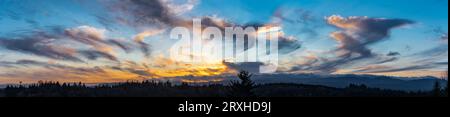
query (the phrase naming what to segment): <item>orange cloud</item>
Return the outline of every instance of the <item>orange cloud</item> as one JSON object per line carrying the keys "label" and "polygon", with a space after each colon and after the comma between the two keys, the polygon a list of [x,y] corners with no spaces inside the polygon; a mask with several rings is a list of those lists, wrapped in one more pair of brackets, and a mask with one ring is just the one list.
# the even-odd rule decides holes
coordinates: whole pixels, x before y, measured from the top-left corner
{"label": "orange cloud", "polygon": [[134,41],[139,42],[143,42],[143,40],[147,37],[152,36],[163,33],[165,30],[163,29],[159,29],[161,30],[147,30],[140,33],[134,36]]}

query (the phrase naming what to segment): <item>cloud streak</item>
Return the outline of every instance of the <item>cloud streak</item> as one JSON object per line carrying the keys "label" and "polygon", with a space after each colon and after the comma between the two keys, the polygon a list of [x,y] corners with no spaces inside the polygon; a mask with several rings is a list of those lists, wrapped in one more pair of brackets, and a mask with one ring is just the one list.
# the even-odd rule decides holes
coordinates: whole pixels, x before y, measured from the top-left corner
{"label": "cloud streak", "polygon": [[0,37],[0,46],[10,50],[17,51],[38,56],[47,57],[47,58],[63,60],[78,62],[82,62],[81,58],[76,57],[76,50],[73,48],[65,47],[52,44],[59,36],[58,35],[48,34],[44,32],[36,32],[29,36],[23,36],[17,39],[6,38],[4,37]]}

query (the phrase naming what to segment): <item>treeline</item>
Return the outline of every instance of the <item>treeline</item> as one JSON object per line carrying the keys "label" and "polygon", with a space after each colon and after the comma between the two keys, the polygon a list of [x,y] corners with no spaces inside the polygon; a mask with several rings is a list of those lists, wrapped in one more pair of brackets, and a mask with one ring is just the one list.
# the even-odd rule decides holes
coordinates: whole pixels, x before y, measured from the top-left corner
{"label": "treeline", "polygon": [[61,84],[57,82],[42,82],[34,84],[28,86],[20,85],[10,85],[5,88],[3,92],[5,97],[195,97],[216,96],[220,96],[223,91],[224,86],[220,85],[212,85],[196,86],[192,86],[186,83],[183,83],[179,85],[175,85],[170,82],[142,81],[144,82],[130,81],[127,82],[111,84],[106,84],[89,87],[82,83],[65,83]]}
{"label": "treeline", "polygon": [[343,88],[337,88],[315,85],[293,84],[283,83],[261,84],[255,84],[251,79],[251,74],[244,71],[238,74],[239,81],[234,81],[229,84],[192,85],[187,83],[175,84],[168,82],[144,81],[140,82],[134,81],[112,84],[106,84],[89,87],[82,83],[69,83],[49,82],[39,82],[35,84],[27,85],[10,85],[0,91],[0,96],[11,97],[350,97],[370,97],[374,96],[387,97],[448,97],[448,87],[442,88],[437,82],[432,91],[418,91],[412,92],[391,90],[375,88],[371,88],[364,85],[357,85],[353,84]]}

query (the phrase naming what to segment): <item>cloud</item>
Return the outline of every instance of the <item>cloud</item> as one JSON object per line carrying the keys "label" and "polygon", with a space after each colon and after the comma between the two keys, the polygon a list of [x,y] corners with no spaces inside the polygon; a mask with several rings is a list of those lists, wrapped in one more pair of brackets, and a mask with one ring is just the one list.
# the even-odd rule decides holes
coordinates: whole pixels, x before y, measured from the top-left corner
{"label": "cloud", "polygon": [[231,72],[230,71],[225,65],[221,64],[200,64],[202,65],[184,63],[173,61],[169,59],[161,58],[155,58],[153,63],[151,64],[137,64],[133,62],[129,63],[130,62],[125,62],[123,63],[119,66],[111,66],[112,69],[118,70],[123,72],[127,72],[131,73],[148,78],[169,78],[185,76],[188,77],[201,77],[217,75],[221,75],[227,73]]}
{"label": "cloud", "polygon": [[[125,0],[121,1],[117,1],[106,3],[108,7],[111,12],[110,16],[121,16],[111,19],[116,19],[117,22],[129,25],[133,28],[137,29],[139,33],[134,37],[137,43],[141,46],[141,50],[148,54],[150,50],[147,46],[149,45],[141,41],[146,37],[153,36],[162,32],[164,28],[168,28],[176,26],[184,26],[189,29],[193,27],[192,24],[192,20],[182,18],[176,14],[180,14],[180,11],[186,12],[192,10],[199,1],[197,0],[187,0],[182,2],[170,0],[152,0],[148,1],[142,0]],[[216,17],[212,17],[204,16],[202,19],[202,28],[211,27],[217,27],[222,30],[223,34],[224,34],[225,27],[239,26],[238,24],[232,23]],[[292,37],[286,37],[282,36],[284,37],[280,37],[279,45],[280,49],[280,53],[288,53],[293,51],[301,47],[300,43],[296,39]],[[270,24],[260,24],[256,25],[241,25],[244,27],[251,27],[257,28],[260,26],[265,26]],[[162,30],[151,30],[151,27],[155,27]]]}
{"label": "cloud", "polygon": [[273,15],[273,17],[274,21],[280,24],[285,23],[287,23],[287,25],[295,25],[297,26],[290,29],[291,30],[297,32],[297,35],[302,35],[309,36],[306,38],[314,39],[315,37],[316,39],[319,34],[319,32],[317,32],[318,29],[323,27],[326,26],[318,16],[317,16],[311,11],[303,9],[299,9],[289,10],[281,8],[279,8]]}
{"label": "cloud", "polygon": [[[297,38],[293,36],[289,36],[285,35],[281,28],[280,31],[278,34],[278,53],[281,54],[287,54],[299,49],[302,47],[301,43]],[[251,24],[247,24],[242,26],[244,29],[248,27],[254,27],[252,28],[258,29],[261,27],[269,28],[274,27],[282,27],[278,24],[268,24],[255,23]],[[256,47],[255,46],[256,44],[246,42],[248,41],[246,40],[243,42],[249,44],[248,48]],[[268,31],[260,30],[256,30],[259,32],[257,33],[263,33]],[[227,23],[225,24],[232,25],[231,23]],[[271,39],[266,39],[269,40]]]}
{"label": "cloud", "polygon": [[[75,82],[82,81],[88,83],[116,82],[130,80],[134,79],[134,80],[139,78],[139,76],[133,73],[110,69],[105,67],[97,67],[99,66],[91,67],[75,67],[70,65],[66,65],[47,62],[42,62],[31,60],[19,60],[15,62],[7,62],[11,66],[20,67],[20,69],[28,68],[25,70],[8,70],[0,71],[0,79],[10,79],[5,82],[11,83],[14,82],[23,81],[28,83],[32,83],[41,80],[51,81],[70,82]],[[28,66],[33,66],[32,68]]]}
{"label": "cloud", "polygon": [[431,32],[437,35],[438,39],[444,43],[444,44],[448,44],[448,31],[446,31],[440,27],[435,27],[437,28],[434,28]]}
{"label": "cloud", "polygon": [[109,45],[113,45],[118,47],[125,51],[126,53],[130,53],[133,49],[131,46],[131,44],[115,39],[110,39],[112,40],[108,40]]}
{"label": "cloud", "polygon": [[279,38],[278,45],[279,49],[279,53],[284,54],[286,54],[292,52],[301,48],[302,46],[299,40],[298,40],[294,37],[291,36],[291,37],[280,36]]}
{"label": "cloud", "polygon": [[19,34],[15,35],[8,35],[9,38],[4,37],[0,37],[0,47],[10,50],[20,52],[27,54],[60,60],[76,62],[83,62],[82,57],[92,60],[96,60],[99,58],[105,58],[109,60],[115,61],[119,61],[117,56],[118,54],[115,50],[116,48],[124,50],[126,53],[130,53],[132,50],[138,48],[134,45],[121,39],[110,39],[105,35],[106,31],[105,29],[101,29],[89,26],[80,26],[72,28],[66,28],[56,27],[58,28],[45,29],[41,31],[31,31],[25,30]]}
{"label": "cloud", "polygon": [[342,57],[349,57],[353,54],[357,54],[362,57],[369,57],[373,54],[366,46],[378,42],[388,37],[389,37],[389,33],[392,29],[414,23],[413,21],[402,19],[389,19],[379,18],[357,17],[356,16],[345,18],[338,15],[334,15],[326,18],[327,22],[331,25],[337,27],[343,31],[338,31],[331,34],[331,37],[338,41],[340,45],[337,50]]}
{"label": "cloud", "polygon": [[134,36],[134,40],[137,42],[143,42],[143,40],[147,37],[154,36],[162,33],[166,30],[162,29],[158,29],[160,30],[147,30],[140,33]]}
{"label": "cloud", "polygon": [[397,56],[401,54],[398,52],[392,52],[392,51],[388,53],[387,56]]}
{"label": "cloud", "polygon": [[436,68],[438,66],[442,66],[442,63],[430,63],[430,64],[412,65],[408,66],[394,67],[385,66],[371,67],[366,67],[366,68],[355,71],[352,72],[356,73],[381,73],[392,72],[409,71],[420,70]]}
{"label": "cloud", "polygon": [[398,60],[400,60],[396,57],[388,57],[390,56],[386,57],[381,57],[379,56],[376,61],[372,62],[372,64],[381,64],[391,62]]}
{"label": "cloud", "polygon": [[349,58],[353,56],[355,56],[355,54],[357,54],[356,56],[366,57],[370,57],[372,54],[372,52],[367,48],[360,41],[348,34],[344,32],[338,31],[340,32],[333,32],[331,35],[331,37],[335,39],[340,45],[339,45],[337,50],[336,51],[338,56],[344,58]]}
{"label": "cloud", "polygon": [[80,27],[71,28],[67,29],[64,31],[67,36],[71,39],[84,44],[91,46],[100,51],[107,51],[111,48],[104,44],[108,43],[105,40],[105,34],[106,30],[104,29],[98,29],[94,27],[88,26],[78,26]]}
{"label": "cloud", "polygon": [[17,60],[15,64],[26,65],[51,65],[48,63],[40,62],[32,60],[18,60],[18,62]]}
{"label": "cloud", "polygon": [[[197,0],[173,1],[175,0],[123,0],[119,1],[112,1],[104,2],[110,12],[105,15],[97,15],[99,22],[108,23],[112,23],[111,20],[117,23],[126,25],[135,30],[139,33],[133,37],[134,39],[145,56],[149,56],[151,52],[150,44],[145,43],[143,40],[147,37],[154,36],[163,32],[165,29],[177,26],[183,26],[189,29],[193,27],[191,19],[186,19],[178,15],[192,10],[199,1]],[[273,24],[267,24],[257,23],[257,25],[240,25],[217,17],[203,16],[202,19],[202,28],[211,27],[216,27],[220,29],[224,35],[225,27],[241,26],[258,28],[260,26],[268,26]],[[284,54],[289,53],[300,48],[301,44],[298,40],[293,37],[285,36],[284,35],[279,38],[279,53]],[[247,49],[251,48],[256,44],[248,43],[249,45]]]}
{"label": "cloud", "polygon": [[77,57],[76,56],[76,49],[68,47],[60,46],[57,45],[52,43],[53,42],[60,37],[58,35],[48,34],[44,32],[40,32],[27,36],[23,36],[16,39],[8,38],[1,38],[0,36],[0,46],[10,50],[17,51],[29,54],[33,54],[33,55],[45,57],[53,59],[65,60],[77,62],[82,62],[82,60]]}
{"label": "cloud", "polygon": [[185,0],[185,3],[180,4],[174,3],[178,0],[161,0],[162,3],[166,4],[166,5],[172,14],[176,15],[180,15],[190,11],[198,4],[200,0]]}
{"label": "cloud", "polygon": [[125,25],[130,27],[139,33],[133,37],[139,48],[147,58],[151,53],[151,49],[148,44],[143,41],[146,37],[154,36],[158,34],[163,33],[165,28],[168,28],[176,26],[185,26],[193,23],[179,17],[178,16],[193,9],[198,2],[198,0],[175,1],[176,0],[115,0],[111,1],[106,1],[102,2],[106,7],[110,11],[106,14],[100,15],[96,15],[98,21],[105,25],[110,27],[110,23],[116,23]]}
{"label": "cloud", "polygon": [[111,54],[105,52],[93,50],[85,50],[83,51],[79,51],[80,54],[91,60],[97,60],[99,58],[105,58],[112,61],[119,61],[117,57]]}
{"label": "cloud", "polygon": [[120,48],[126,52],[128,52],[132,49],[128,45],[123,42],[114,39],[110,39],[108,40],[105,34],[106,30],[105,29],[101,29],[89,26],[81,26],[73,28],[65,29],[65,35],[66,35],[71,39],[94,48],[94,50],[80,50],[80,54],[91,60],[97,60],[97,58],[105,58],[114,61],[118,61],[117,56],[116,58],[116,53],[113,46],[119,47]]}
{"label": "cloud", "polygon": [[[392,19],[378,18],[360,17],[356,16],[350,17],[345,18],[338,15],[333,15],[325,18],[329,25],[333,26],[341,30],[333,32],[330,35],[331,38],[338,42],[339,44],[335,50],[331,51],[337,57],[333,58],[319,57],[312,58],[312,62],[308,63],[302,64],[292,67],[290,71],[295,71],[304,70],[320,72],[325,73],[331,73],[335,72],[338,68],[350,63],[354,63],[359,60],[371,58],[380,58],[378,54],[374,54],[367,46],[378,42],[389,37],[389,34],[392,29],[414,23],[413,21],[402,19]],[[384,60],[371,59],[377,61],[371,62],[374,64],[379,64],[389,62],[396,60],[396,58],[393,58]]]}
{"label": "cloud", "polygon": [[351,59],[343,61],[351,61],[365,58],[374,57],[373,53],[367,46],[371,44],[376,43],[380,41],[389,37],[389,32],[393,29],[402,26],[414,23],[413,21],[402,19],[388,19],[380,18],[358,17],[355,16],[346,18],[337,15],[333,15],[326,19],[329,24],[338,28],[342,30],[331,33],[331,37],[336,40],[339,44],[338,48],[335,50],[338,57],[345,59]]}
{"label": "cloud", "polygon": [[365,66],[358,69],[358,70],[353,71],[351,72],[358,73],[369,73],[374,72],[378,70],[392,69],[392,67],[383,65],[368,65],[370,66]]}
{"label": "cloud", "polygon": [[[172,26],[178,23],[178,18],[174,14],[182,12],[180,11],[173,11],[170,7],[177,7],[173,5],[171,0],[115,0],[113,1],[105,1],[104,4],[106,4],[108,9],[112,11],[108,17],[112,17],[116,22],[138,28],[145,26],[149,26],[156,25],[156,26],[167,25]],[[177,9],[181,10],[185,10],[191,8],[189,4],[184,8],[178,7]],[[191,0],[187,3],[191,2]]]}
{"label": "cloud", "polygon": [[134,36],[134,41],[138,44],[140,49],[145,56],[148,57],[149,57],[151,53],[150,50],[151,52],[149,45],[150,47],[150,45],[144,42],[144,40],[147,36],[148,37],[154,36],[162,33],[166,30],[162,29],[154,29],[150,30],[147,30],[140,33]]}
{"label": "cloud", "polygon": [[423,57],[421,58],[426,57],[428,58],[433,57],[437,57],[441,56],[443,57],[447,56],[448,59],[448,45],[440,45],[423,51],[418,52],[413,54],[412,56]]}
{"label": "cloud", "polygon": [[260,66],[264,65],[264,63],[258,62],[242,62],[238,63],[224,62],[224,65],[228,66],[227,67],[236,71],[247,71],[253,73],[259,73]]}
{"label": "cloud", "polygon": [[75,27],[75,28],[66,29],[65,31],[67,35],[81,42],[88,44],[93,44],[93,42],[100,41],[104,40],[105,36],[106,29],[100,29],[93,27],[84,25],[84,26]]}
{"label": "cloud", "polygon": [[[49,58],[61,60],[65,60],[79,62],[83,61],[76,56],[81,55],[91,60],[95,60],[100,57],[115,61],[118,61],[115,55],[114,48],[112,45],[114,45],[126,51],[131,49],[124,44],[116,40],[107,40],[105,34],[106,30],[92,27],[88,26],[79,26],[79,27],[64,29],[45,30],[44,32],[35,33],[31,36],[25,36],[19,39],[4,39],[0,40],[1,44],[5,46],[6,49],[28,53],[39,56],[43,56]],[[95,50],[82,50],[83,46],[77,46],[77,44],[71,44],[71,47],[63,46],[57,46],[63,44],[70,44],[71,42],[64,39],[69,39],[87,46],[92,48]],[[63,31],[63,33],[48,34],[48,32],[60,32]]]}
{"label": "cloud", "polygon": [[141,51],[144,55],[146,57],[150,57],[151,51],[150,45],[146,43],[142,42],[137,42]]}
{"label": "cloud", "polygon": [[[423,70],[436,69],[440,69],[444,68],[448,66],[448,46],[445,46],[442,45],[426,50],[407,56],[404,56],[407,58],[403,58],[401,59],[409,60],[411,62],[407,64],[402,63],[398,64],[384,65],[370,65],[367,67],[363,67],[363,69],[352,71],[354,73],[378,73],[397,72],[408,71]],[[392,61],[399,59],[395,57],[390,58],[392,59],[386,59],[386,60],[382,62],[384,63]],[[373,66],[379,66],[377,67],[371,67]],[[375,63],[378,64],[382,64],[380,63]],[[384,67],[379,67],[382,66]]]}
{"label": "cloud", "polygon": [[440,41],[441,39],[444,43],[448,44],[448,32],[444,32],[446,33],[442,33],[440,37]]}
{"label": "cloud", "polygon": [[0,64],[7,65],[13,67],[25,67],[38,66],[48,68],[66,68],[69,66],[59,65],[61,64],[56,64],[49,62],[44,62],[32,60],[26,59],[22,59],[18,60],[14,62],[12,62],[0,61]]}

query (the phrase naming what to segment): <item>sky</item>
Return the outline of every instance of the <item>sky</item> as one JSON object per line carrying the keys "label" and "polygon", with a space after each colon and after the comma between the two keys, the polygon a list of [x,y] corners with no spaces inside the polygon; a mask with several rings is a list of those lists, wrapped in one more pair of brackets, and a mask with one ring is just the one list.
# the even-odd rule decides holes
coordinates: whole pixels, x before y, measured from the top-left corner
{"label": "sky", "polygon": [[279,64],[276,73],[297,74],[305,73],[324,74],[364,74],[409,77],[432,76],[440,77],[448,70],[448,0],[442,0],[38,0],[0,0],[0,84],[24,82],[31,83],[41,80],[52,81],[97,83],[102,82],[118,82],[130,80],[167,79],[174,77],[192,77],[188,79],[180,79],[184,82],[198,82],[221,81],[220,76],[234,74],[238,71],[251,69],[266,62],[233,62],[208,60],[208,55],[190,55],[202,58],[202,63],[186,63],[170,59],[169,49],[178,41],[169,39],[170,30],[177,26],[192,28],[193,18],[203,19],[202,27],[217,27],[222,30],[226,27],[263,27],[276,26],[281,28],[279,42]]}

